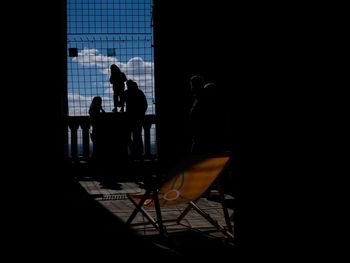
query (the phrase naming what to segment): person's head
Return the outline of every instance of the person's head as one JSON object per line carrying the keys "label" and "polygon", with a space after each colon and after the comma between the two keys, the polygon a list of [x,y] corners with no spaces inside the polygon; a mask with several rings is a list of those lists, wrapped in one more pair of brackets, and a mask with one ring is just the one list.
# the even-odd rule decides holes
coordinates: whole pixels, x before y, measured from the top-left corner
{"label": "person's head", "polygon": [[130,79],[129,78],[126,82],[127,87],[129,91],[134,91],[138,89],[138,86],[136,82]]}
{"label": "person's head", "polygon": [[120,73],[121,71],[119,67],[115,64],[112,64],[110,67],[111,73]]}
{"label": "person's head", "polygon": [[198,75],[195,75],[190,78],[191,92],[193,96],[198,97],[203,90],[204,86],[204,81],[202,77]]}
{"label": "person's head", "polygon": [[102,98],[100,96],[97,96],[93,97],[90,107],[90,109],[101,109],[102,107]]}

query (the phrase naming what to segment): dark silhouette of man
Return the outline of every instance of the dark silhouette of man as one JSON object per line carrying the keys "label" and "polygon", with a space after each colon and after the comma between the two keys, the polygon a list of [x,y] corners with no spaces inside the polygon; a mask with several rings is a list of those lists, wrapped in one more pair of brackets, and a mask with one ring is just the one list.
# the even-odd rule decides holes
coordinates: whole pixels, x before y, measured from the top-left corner
{"label": "dark silhouette of man", "polygon": [[129,126],[129,136],[130,141],[129,145],[132,159],[142,159],[143,150],[142,129],[142,124],[148,105],[144,92],[138,88],[138,84],[132,80],[127,80],[126,85],[127,83],[127,89],[124,94],[125,94],[126,115],[128,120]]}
{"label": "dark silhouette of man", "polygon": [[190,80],[192,94],[194,99],[192,105],[189,116],[189,123],[192,140],[191,153],[202,153],[219,152],[228,150],[227,137],[225,133],[227,129],[227,117],[226,106],[219,89],[218,88],[215,83],[209,83],[205,84],[202,76],[192,76]]}
{"label": "dark silhouette of man", "polygon": [[196,152],[200,151],[202,141],[203,125],[205,116],[204,109],[204,80],[200,75],[195,75],[190,78],[190,87],[193,98],[192,105],[189,114],[189,126],[192,143],[190,152]]}

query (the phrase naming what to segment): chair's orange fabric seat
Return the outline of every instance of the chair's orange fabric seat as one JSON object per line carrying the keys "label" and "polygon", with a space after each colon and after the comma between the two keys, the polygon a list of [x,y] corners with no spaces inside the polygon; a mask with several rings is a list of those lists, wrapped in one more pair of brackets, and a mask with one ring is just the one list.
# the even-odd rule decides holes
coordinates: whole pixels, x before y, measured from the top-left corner
{"label": "chair's orange fabric seat", "polygon": [[[228,155],[218,155],[204,158],[193,159],[184,164],[184,167],[177,167],[169,176],[160,188],[158,192],[158,196],[160,205],[175,205],[184,204],[197,199],[207,190],[224,168],[230,158]],[[153,196],[149,196],[149,197],[144,204],[148,206],[154,206]],[[142,198],[143,194],[131,194],[137,202]]]}

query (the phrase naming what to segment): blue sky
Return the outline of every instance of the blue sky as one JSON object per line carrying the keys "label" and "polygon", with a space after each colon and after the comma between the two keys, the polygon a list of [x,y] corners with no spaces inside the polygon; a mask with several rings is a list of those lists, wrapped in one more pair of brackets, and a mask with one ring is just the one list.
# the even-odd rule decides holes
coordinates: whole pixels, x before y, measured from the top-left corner
{"label": "blue sky", "polygon": [[139,88],[145,92],[149,105],[148,113],[154,113],[154,108],[153,51],[152,46],[153,42],[152,25],[152,0],[67,0],[67,43],[68,49],[77,48],[77,54],[68,57],[68,100],[69,116],[87,115],[88,108],[93,97],[98,95],[103,98],[103,105],[106,111],[111,111],[113,107],[112,102],[112,90],[109,81],[109,68],[111,64],[117,64],[129,79],[133,79],[139,84]]}

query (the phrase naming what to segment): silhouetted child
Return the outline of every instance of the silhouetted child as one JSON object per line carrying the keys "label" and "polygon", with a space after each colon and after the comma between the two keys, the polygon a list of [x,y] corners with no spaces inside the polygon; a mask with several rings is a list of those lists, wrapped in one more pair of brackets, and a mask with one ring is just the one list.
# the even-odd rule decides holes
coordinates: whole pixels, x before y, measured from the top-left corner
{"label": "silhouetted child", "polygon": [[102,99],[100,96],[96,96],[92,99],[89,110],[90,120],[92,127],[92,131],[90,135],[93,143],[93,157],[95,160],[97,154],[99,151],[100,138],[98,137],[101,137],[99,133],[99,123],[101,118],[101,114],[104,114],[105,112],[102,106]]}
{"label": "silhouetted child", "polygon": [[102,106],[102,98],[99,96],[94,96],[92,100],[89,109],[89,111],[90,119],[93,127],[93,129],[96,122],[98,117],[99,117],[101,113],[105,113],[105,111]]}
{"label": "silhouetted child", "polygon": [[105,112],[102,106],[102,98],[99,96],[94,96],[92,100],[89,109],[89,113],[90,117],[92,115],[103,113],[105,113]]}
{"label": "silhouetted child", "polygon": [[124,74],[116,64],[112,64],[110,67],[111,73],[110,78],[110,82],[112,85],[113,93],[113,97],[114,107],[113,112],[117,112],[117,107],[119,107],[122,109],[119,111],[123,112],[124,110],[124,104],[125,100],[123,95],[125,88],[124,82],[127,81],[126,75]]}

